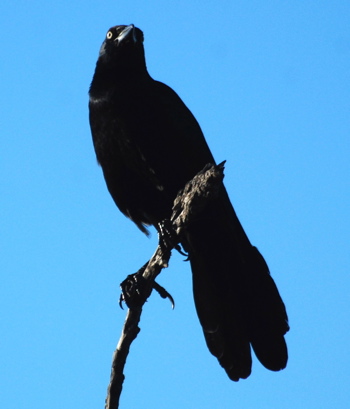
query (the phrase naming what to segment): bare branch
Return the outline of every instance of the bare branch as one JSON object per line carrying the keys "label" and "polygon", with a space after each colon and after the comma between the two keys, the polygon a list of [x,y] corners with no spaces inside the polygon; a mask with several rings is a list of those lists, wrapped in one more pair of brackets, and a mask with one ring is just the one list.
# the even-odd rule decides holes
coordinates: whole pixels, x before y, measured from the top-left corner
{"label": "bare branch", "polygon": [[[140,320],[143,306],[152,291],[154,281],[163,268],[167,267],[171,254],[171,248],[164,249],[164,246],[158,245],[157,249],[147,264],[141,269],[142,273],[142,285],[138,286],[137,297],[137,301],[130,304],[119,342],[113,356],[111,375],[107,393],[105,409],[117,409],[119,406],[119,401],[122,389],[122,385],[125,378],[123,371],[131,344],[140,331],[138,324]],[[174,202],[172,215],[170,219],[180,241],[181,236],[183,235],[186,228],[201,212],[208,202],[208,201],[217,196],[223,178],[224,162],[218,165],[209,164],[190,181],[187,183],[183,190],[179,192]]]}

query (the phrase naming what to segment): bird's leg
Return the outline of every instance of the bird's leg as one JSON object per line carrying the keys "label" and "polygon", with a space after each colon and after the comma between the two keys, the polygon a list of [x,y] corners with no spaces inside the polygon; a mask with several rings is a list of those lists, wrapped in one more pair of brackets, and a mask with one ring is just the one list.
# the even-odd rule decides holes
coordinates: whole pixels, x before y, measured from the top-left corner
{"label": "bird's leg", "polygon": [[181,248],[179,242],[179,238],[173,227],[172,223],[169,219],[165,219],[157,224],[158,235],[159,239],[159,245],[162,249],[166,251],[166,250],[171,251],[174,247],[182,256],[189,257]]}
{"label": "bird's leg", "polygon": [[[143,274],[148,264],[148,262],[142,266],[136,273],[128,275],[126,279],[120,284],[121,290],[121,294],[119,300],[119,304],[121,308],[123,308],[122,304],[123,300],[129,309],[137,308],[143,305],[147,296],[145,295],[146,287],[146,281]],[[172,304],[172,308],[174,308],[175,303],[173,298],[167,290],[156,282],[154,281],[151,288],[157,291],[159,295],[163,298],[168,298]]]}

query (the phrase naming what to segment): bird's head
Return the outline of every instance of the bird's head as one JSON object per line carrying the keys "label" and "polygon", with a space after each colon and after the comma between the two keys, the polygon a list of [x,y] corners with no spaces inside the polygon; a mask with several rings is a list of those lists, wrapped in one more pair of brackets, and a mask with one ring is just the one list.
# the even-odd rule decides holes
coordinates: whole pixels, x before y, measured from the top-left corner
{"label": "bird's head", "polygon": [[129,25],[121,25],[115,26],[109,29],[101,46],[92,83],[90,87],[90,96],[99,101],[106,92],[110,92],[114,88],[129,87],[149,76],[146,66],[143,42],[143,32],[131,24]]}
{"label": "bird's head", "polygon": [[101,46],[99,54],[99,60],[110,63],[114,62],[119,65],[123,65],[123,62],[128,62],[129,64],[136,62],[135,59],[139,60],[141,55],[144,59],[143,42],[143,32],[132,24],[129,25],[121,25],[115,26],[109,29]]}

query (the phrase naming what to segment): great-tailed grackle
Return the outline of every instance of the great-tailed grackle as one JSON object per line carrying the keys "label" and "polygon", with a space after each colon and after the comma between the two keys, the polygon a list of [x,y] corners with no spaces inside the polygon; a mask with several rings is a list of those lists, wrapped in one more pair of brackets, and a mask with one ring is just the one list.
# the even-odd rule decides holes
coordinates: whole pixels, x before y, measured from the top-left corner
{"label": "great-tailed grackle", "polygon": [[[141,231],[147,233],[147,224],[156,226],[164,219],[170,217],[173,200],[180,189],[203,167],[214,160],[197,121],[176,93],[166,85],[151,78],[146,67],[142,31],[132,25],[118,25],[109,30],[101,47],[89,93],[90,124],[97,158],[102,168],[108,189],[119,209],[137,225]],[[196,308],[209,350],[216,356],[230,378],[235,381],[248,377],[251,371],[251,345],[259,360],[266,368],[276,371],[283,369],[287,362],[287,350],[284,335],[289,329],[285,307],[264,259],[256,247],[252,246],[237,217],[223,186],[218,198],[212,201],[205,210],[202,217],[189,226],[182,245],[188,251],[193,275],[193,289]]]}

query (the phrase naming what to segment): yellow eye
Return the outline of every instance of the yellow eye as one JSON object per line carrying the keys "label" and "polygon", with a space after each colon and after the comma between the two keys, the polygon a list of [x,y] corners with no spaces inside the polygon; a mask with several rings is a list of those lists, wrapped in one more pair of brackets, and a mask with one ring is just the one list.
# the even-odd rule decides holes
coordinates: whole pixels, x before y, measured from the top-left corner
{"label": "yellow eye", "polygon": [[106,36],[108,38],[106,39],[111,39],[113,37],[113,33],[110,31],[109,31]]}

